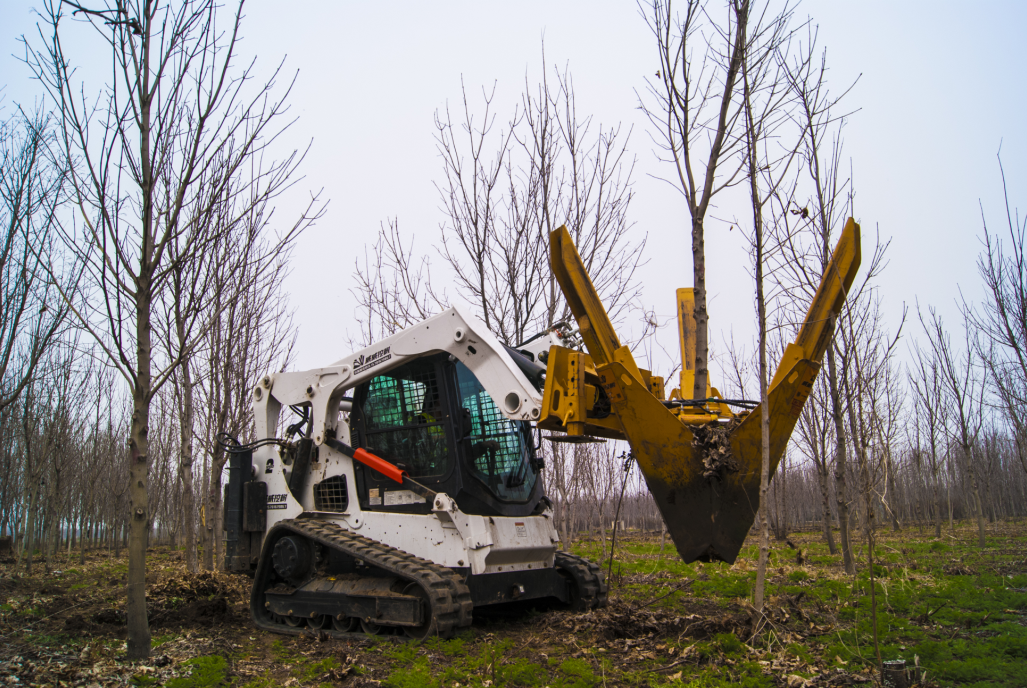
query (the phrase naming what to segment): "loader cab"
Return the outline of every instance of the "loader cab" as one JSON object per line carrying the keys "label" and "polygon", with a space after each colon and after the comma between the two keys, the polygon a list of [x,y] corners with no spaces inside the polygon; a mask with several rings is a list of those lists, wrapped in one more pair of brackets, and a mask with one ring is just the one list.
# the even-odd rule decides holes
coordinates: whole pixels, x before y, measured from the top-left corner
{"label": "loader cab", "polygon": [[[482,515],[523,516],[533,513],[541,498],[535,449],[529,422],[508,420],[469,368],[446,353],[419,358],[361,384],[355,391],[350,423],[352,445],[376,454],[407,471],[410,477],[433,490],[450,494],[463,512]],[[363,510],[409,513],[430,513],[430,506],[424,499],[369,468],[355,464],[357,494]]]}

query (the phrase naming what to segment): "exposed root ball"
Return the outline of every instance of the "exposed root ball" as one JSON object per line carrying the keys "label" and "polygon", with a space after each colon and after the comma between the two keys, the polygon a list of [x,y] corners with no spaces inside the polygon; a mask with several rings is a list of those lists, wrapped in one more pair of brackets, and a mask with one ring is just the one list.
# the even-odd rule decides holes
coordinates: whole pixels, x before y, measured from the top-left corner
{"label": "exposed root ball", "polygon": [[723,479],[725,472],[738,472],[739,466],[733,456],[730,441],[732,431],[741,422],[737,417],[726,423],[720,423],[716,422],[689,426],[693,436],[692,446],[694,454],[703,461],[703,477]]}

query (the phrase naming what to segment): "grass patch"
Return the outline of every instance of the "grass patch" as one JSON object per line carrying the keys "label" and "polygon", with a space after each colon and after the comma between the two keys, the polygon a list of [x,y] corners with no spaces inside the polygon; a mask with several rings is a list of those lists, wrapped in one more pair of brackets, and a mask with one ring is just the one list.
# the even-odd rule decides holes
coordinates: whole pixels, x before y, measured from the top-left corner
{"label": "grass patch", "polygon": [[[830,555],[818,532],[792,534],[803,551],[803,563],[797,563],[795,551],[775,542],[772,547],[766,593],[771,607],[780,610],[766,632],[749,647],[731,633],[694,638],[691,663],[668,675],[646,673],[646,669],[671,662],[676,656],[654,658],[631,669],[622,669],[617,661],[609,679],[631,685],[736,686],[774,685],[762,672],[779,677],[794,673],[807,678],[836,668],[865,677],[877,666],[872,637],[876,631],[883,660],[919,657],[920,667],[941,686],[1016,687],[1027,685],[1027,575],[1021,573],[1025,553],[1023,525],[1011,524],[989,525],[988,547],[978,549],[973,524],[961,525],[943,541],[933,539],[931,531],[879,532],[872,583],[866,563],[866,547],[856,534],[852,547],[858,575],[845,575],[840,554]],[[669,542],[661,556],[658,538],[633,539],[629,532],[618,544],[615,571],[621,572],[615,596],[629,604],[644,602],[649,610],[709,617],[724,613],[742,613],[751,601],[758,551],[752,543],[742,548],[737,565],[681,563]],[[574,551],[598,561],[603,551],[599,541],[576,542]],[[685,577],[693,581],[686,592],[667,596]],[[667,648],[681,640],[676,635],[665,638]],[[875,628],[871,592],[877,599]]]}
{"label": "grass patch", "polygon": [[197,657],[182,663],[190,668],[189,676],[170,679],[166,684],[166,688],[204,688],[222,686],[227,681],[228,667],[227,660],[220,656],[213,655]]}
{"label": "grass patch", "polygon": [[318,662],[303,667],[297,672],[297,677],[304,682],[311,682],[323,676],[329,672],[340,667],[339,661],[332,656]]}

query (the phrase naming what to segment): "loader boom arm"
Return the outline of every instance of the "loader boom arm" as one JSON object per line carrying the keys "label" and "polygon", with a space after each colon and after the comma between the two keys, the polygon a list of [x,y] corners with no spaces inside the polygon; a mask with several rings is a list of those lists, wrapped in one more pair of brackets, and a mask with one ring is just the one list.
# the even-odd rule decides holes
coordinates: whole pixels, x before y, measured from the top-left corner
{"label": "loader boom arm", "polygon": [[341,359],[328,367],[299,372],[278,373],[267,376],[253,388],[256,437],[274,437],[283,406],[300,404],[311,407],[313,441],[319,446],[335,432],[340,407],[347,392],[363,382],[393,369],[414,358],[445,351],[468,366],[493,397],[504,416],[512,420],[534,421],[539,418],[542,396],[504,346],[479,320],[454,307]]}

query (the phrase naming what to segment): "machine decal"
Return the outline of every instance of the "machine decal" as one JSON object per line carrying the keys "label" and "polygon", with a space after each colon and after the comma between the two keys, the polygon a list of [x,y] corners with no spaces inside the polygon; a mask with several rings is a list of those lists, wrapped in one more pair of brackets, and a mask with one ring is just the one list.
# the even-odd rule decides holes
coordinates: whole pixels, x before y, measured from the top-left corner
{"label": "machine decal", "polygon": [[379,506],[381,505],[380,488],[372,488],[368,490],[368,497],[370,505]]}
{"label": "machine decal", "polygon": [[265,474],[270,474],[273,472],[274,464],[274,459],[268,459],[266,463]]}
{"label": "machine decal", "polygon": [[353,361],[354,374],[358,374],[391,359],[391,346],[382,349],[366,357],[362,354]]}
{"label": "machine decal", "polygon": [[287,495],[283,493],[281,494],[269,494],[267,500],[267,510],[287,509],[286,501]]}
{"label": "machine decal", "polygon": [[811,370],[807,377],[797,389],[791,403],[790,410],[791,417],[795,418],[799,417],[806,401],[812,391],[812,379],[815,379],[817,370]]}
{"label": "machine decal", "polygon": [[518,537],[527,537],[527,530],[526,526],[524,522],[515,522],[516,531]]}
{"label": "machine decal", "polygon": [[619,383],[611,372],[605,369],[599,369],[598,371],[601,381],[602,388],[612,402],[623,402],[626,398],[620,387]]}
{"label": "machine decal", "polygon": [[390,490],[385,492],[384,497],[385,505],[389,506],[394,505],[417,504],[426,502],[425,498],[409,490]]}

